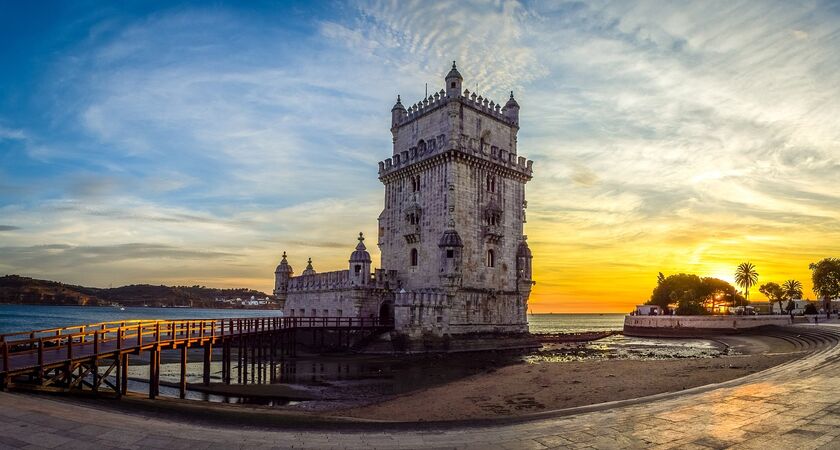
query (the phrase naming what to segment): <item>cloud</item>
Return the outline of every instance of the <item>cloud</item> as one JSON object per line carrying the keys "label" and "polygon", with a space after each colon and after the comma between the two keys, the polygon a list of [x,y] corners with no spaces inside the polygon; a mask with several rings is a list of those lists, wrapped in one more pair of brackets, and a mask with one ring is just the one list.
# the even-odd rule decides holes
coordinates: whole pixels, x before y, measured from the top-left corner
{"label": "cloud", "polygon": [[21,228],[20,227],[8,225],[0,225],[0,232],[5,231],[13,231],[18,230]]}

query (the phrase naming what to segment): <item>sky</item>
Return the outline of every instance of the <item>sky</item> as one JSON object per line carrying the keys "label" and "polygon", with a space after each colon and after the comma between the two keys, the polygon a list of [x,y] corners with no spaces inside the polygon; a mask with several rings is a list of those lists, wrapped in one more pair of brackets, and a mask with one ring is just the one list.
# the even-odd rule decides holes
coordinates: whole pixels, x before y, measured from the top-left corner
{"label": "sky", "polygon": [[[391,155],[390,110],[398,93],[408,105],[423,97],[425,86],[439,91],[452,60],[457,60],[466,88],[503,101],[512,89],[521,107],[518,152],[534,160],[534,179],[527,185],[529,242],[534,255],[533,312],[626,312],[649,298],[658,274],[691,273],[733,281],[736,264],[747,260],[756,265],[760,283],[798,279],[812,299],[809,263],[840,254],[840,3],[815,1],[601,2],[454,1],[450,2],[224,2],[18,2],[2,0],[0,12],[0,272],[102,287],[141,283],[273,289],[273,271],[283,250],[298,271],[311,256],[318,271],[344,269],[359,230],[373,237],[384,199],[376,162]],[[376,266],[380,256],[374,244],[369,246]]]}

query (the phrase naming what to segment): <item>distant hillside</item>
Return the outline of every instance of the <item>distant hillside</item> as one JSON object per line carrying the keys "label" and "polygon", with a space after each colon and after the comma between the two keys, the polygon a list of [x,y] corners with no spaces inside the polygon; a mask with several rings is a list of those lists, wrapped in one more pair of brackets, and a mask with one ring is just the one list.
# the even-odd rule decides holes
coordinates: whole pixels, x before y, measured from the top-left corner
{"label": "distant hillside", "polygon": [[215,308],[234,307],[230,304],[217,302],[217,298],[231,299],[238,298],[245,300],[252,297],[263,298],[269,296],[262,292],[250,289],[219,289],[200,286],[175,286],[133,285],[111,288],[95,288],[71,285],[53,281],[41,280],[15,275],[0,276],[0,303],[58,305],[106,306],[115,303],[125,306],[185,306]]}

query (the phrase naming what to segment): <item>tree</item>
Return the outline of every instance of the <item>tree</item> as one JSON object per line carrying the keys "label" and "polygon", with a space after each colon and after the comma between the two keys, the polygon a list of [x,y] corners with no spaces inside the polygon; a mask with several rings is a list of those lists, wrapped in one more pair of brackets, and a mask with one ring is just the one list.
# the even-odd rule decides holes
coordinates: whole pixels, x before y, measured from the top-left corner
{"label": "tree", "polygon": [[701,278],[696,275],[683,273],[661,278],[657,276],[657,285],[654,289],[648,304],[657,305],[664,309],[671,304],[677,304],[677,313],[682,314],[708,314],[709,304],[714,312],[716,304],[729,304],[733,303],[741,298],[734,287],[726,281],[709,277]]}
{"label": "tree", "polygon": [[756,271],[755,266],[749,262],[743,262],[737,268],[735,274],[735,282],[745,290],[745,300],[749,301],[749,289],[756,284],[759,275]]}
{"label": "tree", "polygon": [[825,304],[826,311],[830,311],[831,303],[831,299],[840,297],[840,258],[826,258],[816,263],[811,263],[809,266],[812,272],[812,277],[813,289],[816,294],[822,297]]}
{"label": "tree", "polygon": [[803,288],[802,283],[796,280],[791,279],[784,282],[781,288],[783,292],[784,297],[789,300],[796,299],[801,299],[803,292]]}
{"label": "tree", "polygon": [[648,304],[660,306],[663,309],[667,308],[670,303],[677,303],[682,299],[686,297],[686,292],[693,293],[698,292],[702,281],[697,275],[681,273],[665,277],[654,289]]}
{"label": "tree", "polygon": [[699,296],[705,303],[711,303],[712,313],[716,312],[716,306],[730,304],[734,304],[738,301],[743,299],[738,293],[735,287],[724,280],[711,277],[703,277],[701,281]]}
{"label": "tree", "polygon": [[780,303],[779,304],[780,313],[782,310],[782,302],[786,297],[786,292],[783,287],[774,282],[769,282],[764,284],[759,287],[759,292],[766,296],[771,303],[776,302]]}
{"label": "tree", "polygon": [[663,273],[661,272],[659,272],[657,278],[657,285],[660,285],[665,281],[665,277]]}

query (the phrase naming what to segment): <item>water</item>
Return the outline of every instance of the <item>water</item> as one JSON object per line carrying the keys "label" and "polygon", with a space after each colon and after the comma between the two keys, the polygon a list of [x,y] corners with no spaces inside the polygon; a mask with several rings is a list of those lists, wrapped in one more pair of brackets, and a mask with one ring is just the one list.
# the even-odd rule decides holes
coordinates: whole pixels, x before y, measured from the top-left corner
{"label": "water", "polygon": [[[277,310],[207,309],[195,308],[161,308],[127,307],[123,310],[111,307],[57,306],[25,305],[0,305],[0,334],[113,321],[136,319],[195,319],[229,317],[255,317],[276,316],[280,314]],[[623,326],[623,314],[530,314],[528,317],[531,333],[573,333],[589,331],[620,331]]]}
{"label": "water", "polygon": [[625,314],[529,314],[528,317],[530,332],[535,333],[577,333],[591,331],[622,331],[624,318]]}
{"label": "water", "polygon": [[[638,338],[617,335],[591,342],[547,345],[542,351],[526,355],[516,352],[492,352],[471,355],[467,358],[453,358],[442,355],[411,357],[356,355],[305,355],[276,365],[276,383],[308,393],[319,399],[299,402],[283,397],[281,391],[256,397],[220,395],[189,391],[186,398],[216,402],[261,404],[268,406],[290,406],[300,403],[298,407],[311,410],[329,410],[337,405],[353,406],[363,399],[370,401],[444,383],[524,361],[528,363],[559,363],[592,359],[657,359],[716,356],[725,350],[711,341],[696,339],[664,339]],[[278,310],[248,310],[177,308],[103,307],[0,305],[0,334],[111,321],[138,319],[182,319],[278,316]],[[621,331],[624,314],[534,314],[528,316],[531,332],[536,333],[578,333],[590,331]],[[148,364],[145,355],[131,356],[129,389],[138,392],[147,392]],[[180,368],[175,351],[164,351],[161,378],[165,382],[178,382]],[[190,350],[187,379],[191,384],[201,381],[203,364],[200,350]],[[217,383],[221,381],[220,356],[217,349],[211,365],[211,379]],[[160,386],[162,396],[178,396],[177,388]]]}
{"label": "water", "polygon": [[102,322],[138,319],[200,319],[279,316],[280,312],[276,310],[209,309],[195,308],[163,308],[127,307],[123,310],[113,307],[69,306],[15,305],[0,305],[0,334],[90,324]]}

